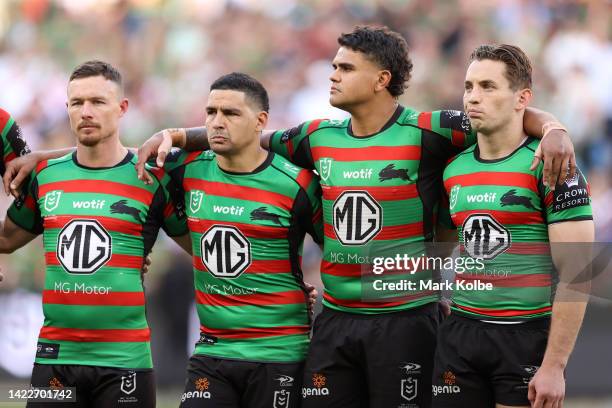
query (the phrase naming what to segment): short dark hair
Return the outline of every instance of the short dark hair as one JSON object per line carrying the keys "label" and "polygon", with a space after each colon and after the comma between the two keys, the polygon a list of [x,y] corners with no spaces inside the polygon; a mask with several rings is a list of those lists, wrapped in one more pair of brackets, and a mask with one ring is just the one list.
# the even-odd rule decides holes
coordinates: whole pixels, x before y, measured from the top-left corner
{"label": "short dark hair", "polygon": [[70,76],[69,81],[76,79],[98,76],[102,76],[106,79],[114,82],[121,86],[122,84],[122,77],[118,70],[110,64],[106,62],[98,60],[90,60],[81,64],[74,69]]}
{"label": "short dark hair", "polygon": [[387,88],[391,95],[396,97],[404,93],[411,75],[413,65],[409,55],[407,42],[400,34],[391,30],[385,26],[378,27],[372,26],[356,26],[352,32],[341,34],[338,38],[339,45],[357,51],[361,52],[374,62],[384,69],[390,71],[391,75],[391,80]]}
{"label": "short dark hair", "polygon": [[532,88],[532,68],[531,63],[527,55],[518,47],[506,44],[496,45],[485,44],[478,47],[473,51],[470,57],[470,63],[476,60],[488,60],[499,61],[505,64],[506,70],[505,75],[510,84],[510,88],[514,90],[528,88]]}
{"label": "short dark hair", "polygon": [[215,80],[211,86],[209,91],[218,90],[232,90],[242,92],[250,99],[257,104],[258,108],[265,112],[269,112],[269,101],[268,94],[264,86],[259,81],[247,74],[238,72],[232,72],[232,73],[224,75]]}

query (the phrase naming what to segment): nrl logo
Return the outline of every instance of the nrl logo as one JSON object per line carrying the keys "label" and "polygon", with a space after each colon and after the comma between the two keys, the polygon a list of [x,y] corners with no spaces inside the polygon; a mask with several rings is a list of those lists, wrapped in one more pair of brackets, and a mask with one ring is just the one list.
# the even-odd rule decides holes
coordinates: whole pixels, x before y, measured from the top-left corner
{"label": "nrl logo", "polygon": [[120,389],[123,393],[128,395],[132,393],[136,390],[136,372],[130,371],[127,375],[123,376],[121,376],[121,382]]}
{"label": "nrl logo", "polygon": [[56,190],[48,192],[45,196],[44,205],[44,209],[49,212],[53,211],[54,210],[58,207],[62,192],[63,191],[57,190]]}
{"label": "nrl logo", "polygon": [[190,195],[190,209],[192,213],[194,213],[198,212],[201,206],[203,200],[204,194],[204,192],[199,190],[191,190]]}
{"label": "nrl logo", "polygon": [[457,185],[453,186],[450,192],[449,202],[449,206],[450,210],[453,210],[457,202],[458,197],[460,188],[461,188],[461,185]]}
{"label": "nrl logo", "polygon": [[329,158],[322,158],[319,160],[320,166],[320,176],[322,180],[326,181],[329,177],[331,172],[331,168],[333,161],[333,159]]}

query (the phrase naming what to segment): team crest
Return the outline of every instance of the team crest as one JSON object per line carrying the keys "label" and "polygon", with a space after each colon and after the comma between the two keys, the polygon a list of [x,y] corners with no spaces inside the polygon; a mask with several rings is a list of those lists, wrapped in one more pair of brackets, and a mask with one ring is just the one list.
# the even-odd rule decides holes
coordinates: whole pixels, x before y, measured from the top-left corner
{"label": "team crest", "polygon": [[450,192],[449,205],[450,210],[453,210],[457,202],[458,197],[460,188],[461,188],[461,185],[456,185],[454,186],[453,186]]}
{"label": "team crest", "polygon": [[275,391],[274,396],[273,404],[273,408],[285,408],[289,407],[289,404],[290,392],[285,390],[281,390],[279,391]]}
{"label": "team crest", "polygon": [[121,377],[121,386],[120,388],[123,393],[129,395],[133,393],[136,389],[136,372],[132,371],[131,371],[126,375]]}
{"label": "team crest", "polygon": [[329,158],[322,158],[319,160],[320,166],[320,176],[322,180],[326,181],[329,177],[331,172],[331,168],[333,161],[333,159]]}
{"label": "team crest", "polygon": [[44,205],[44,209],[49,212],[53,211],[54,210],[58,207],[62,192],[63,191],[57,190],[56,190],[48,192],[45,196]]}
{"label": "team crest", "polygon": [[417,391],[418,380],[414,378],[410,377],[401,380],[401,395],[405,400],[410,401],[414,400],[417,396]]}
{"label": "team crest", "polygon": [[204,194],[204,192],[199,190],[191,190],[190,195],[190,209],[192,213],[196,213],[200,208],[203,200]]}

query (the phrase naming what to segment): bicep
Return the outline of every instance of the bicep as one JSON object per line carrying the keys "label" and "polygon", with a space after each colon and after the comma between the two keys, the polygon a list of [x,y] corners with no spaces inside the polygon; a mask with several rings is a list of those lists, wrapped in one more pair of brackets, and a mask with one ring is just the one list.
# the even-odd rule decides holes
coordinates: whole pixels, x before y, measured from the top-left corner
{"label": "bicep", "polygon": [[9,253],[24,246],[35,238],[37,235],[27,231],[16,224],[7,216],[1,228],[0,241],[0,252]]}

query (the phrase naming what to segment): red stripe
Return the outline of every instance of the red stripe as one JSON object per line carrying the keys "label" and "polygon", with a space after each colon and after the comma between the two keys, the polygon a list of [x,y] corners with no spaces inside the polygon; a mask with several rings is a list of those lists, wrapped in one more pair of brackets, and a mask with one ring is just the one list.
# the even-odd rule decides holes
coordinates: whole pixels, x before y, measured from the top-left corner
{"label": "red stripe", "polygon": [[85,217],[81,215],[63,215],[59,216],[44,217],[44,229],[57,228],[63,228],[68,222],[77,219],[97,220],[104,228],[113,232],[122,233],[133,235],[139,235],[142,231],[142,225],[134,222],[122,220],[110,217],[88,215]]}
{"label": "red stripe", "polygon": [[150,339],[150,328],[140,329],[80,329],[64,328],[47,326],[41,328],[40,337],[45,339],[52,340],[74,341],[81,342],[148,342]]}
{"label": "red stripe", "polygon": [[40,162],[39,162],[36,167],[36,172],[37,174],[40,173],[41,170],[47,167],[48,161],[49,160],[44,160]]}
{"label": "red stripe", "polygon": [[458,308],[474,313],[491,316],[498,317],[508,317],[529,315],[543,313],[551,311],[553,307],[546,307],[538,309],[530,310],[500,310],[484,308],[477,308],[454,304]]}
{"label": "red stripe", "polygon": [[292,335],[307,334],[311,331],[309,325],[290,326],[270,327],[231,329],[214,329],[201,325],[200,329],[203,334],[210,335],[221,338],[233,339],[256,338],[277,336]]}
{"label": "red stripe", "polygon": [[47,192],[55,190],[60,190],[66,193],[84,193],[93,194],[97,193],[114,195],[139,201],[148,205],[152,201],[153,194],[148,190],[122,183],[103,180],[67,180],[57,182],[45,183],[39,186],[39,196],[43,197]]}
{"label": "red stripe", "polygon": [[187,164],[195,160],[202,152],[203,151],[193,151],[195,152],[188,153],[185,159],[183,164]]}
{"label": "red stripe", "polygon": [[175,210],[175,206],[171,203],[173,202],[169,202],[164,208],[163,214],[165,219],[166,218],[170,217]]}
{"label": "red stripe", "polygon": [[469,174],[454,176],[445,180],[445,186],[448,192],[451,188],[451,187],[457,184],[461,185],[462,187],[471,186],[493,185],[494,186],[509,186],[529,189],[537,193],[538,191],[537,186],[538,182],[536,177],[532,174],[513,172],[477,172]]}
{"label": "red stripe", "polygon": [[25,207],[32,211],[34,211],[36,206],[35,202],[33,198],[29,193],[25,198],[24,203]]}
{"label": "red stripe", "polygon": [[[244,273],[289,273],[291,270],[291,265],[289,260],[253,260],[248,268]],[[207,269],[204,265],[201,258],[198,256],[193,256],[192,259],[194,268],[200,271],[207,271]]]}
{"label": "red stripe", "polygon": [[544,222],[541,213],[536,211],[524,212],[498,211],[496,210],[469,210],[465,211],[457,212],[451,215],[451,217],[456,225],[462,225],[467,217],[472,214],[487,214],[492,216],[500,223],[505,225],[512,224],[540,224]]}
{"label": "red stripe", "polygon": [[453,129],[451,134],[452,136],[452,144],[456,146],[463,147],[465,144],[465,140],[466,136],[464,132],[459,131]]}
{"label": "red stripe", "polygon": [[432,128],[431,122],[432,120],[432,112],[423,112],[418,115],[418,119],[417,123],[418,127],[425,129],[431,130]]}
{"label": "red stripe", "polygon": [[550,247],[549,243],[520,242],[514,242],[505,252],[510,254],[533,255],[550,255]]}
{"label": "red stripe", "polygon": [[[400,239],[423,235],[423,225],[422,221],[417,223],[392,226],[383,226],[382,230],[372,239],[376,240],[387,240]],[[336,240],[338,239],[335,233],[333,226],[330,224],[324,223],[324,233],[326,237]]]}
{"label": "red stripe", "polygon": [[484,283],[491,283],[496,287],[519,287],[523,288],[530,287],[547,287],[551,285],[551,278],[550,274],[518,274],[507,276],[475,275],[465,274],[457,274],[454,281],[463,280],[467,282],[472,281],[479,280]]}
{"label": "red stripe", "polygon": [[385,160],[420,160],[421,156],[421,150],[420,146],[407,146],[372,146],[360,148],[344,148],[322,147],[311,147],[313,158],[316,161],[323,157],[328,157],[340,161],[371,161],[376,160],[380,161]]}
{"label": "red stripe", "polygon": [[550,191],[546,194],[544,201],[545,207],[547,208],[551,206],[552,206],[553,200],[553,193],[554,192]]}
{"label": "red stripe", "polygon": [[296,180],[301,187],[305,190],[308,190],[308,188],[313,179],[314,175],[315,174],[310,171],[305,169],[300,171]]}
{"label": "red stripe", "polygon": [[196,290],[196,300],[198,304],[214,306],[245,306],[249,305],[256,306],[265,306],[285,304],[297,304],[306,302],[305,293],[299,290],[271,293],[266,293],[242,295],[229,295],[211,294]]}
{"label": "red stripe", "polygon": [[5,158],[5,163],[8,163],[17,157],[15,153],[11,151],[11,152],[8,153]]}
{"label": "red stripe", "polygon": [[436,293],[433,291],[424,291],[417,294],[398,297],[392,299],[401,299],[397,301],[376,301],[364,302],[353,300],[338,299],[333,297],[326,292],[325,292],[323,296],[325,300],[333,304],[351,308],[386,308],[404,305],[412,301]]}
{"label": "red stripe", "polygon": [[[322,259],[321,264],[321,273],[335,276],[352,277],[358,278],[365,277],[371,277],[375,276],[372,270],[372,265],[364,264],[348,264],[332,263]],[[402,269],[392,270],[385,268],[384,272],[385,276],[400,274],[414,274],[425,271],[422,268],[418,267],[414,271]]]}
{"label": "red stripe", "polygon": [[93,294],[79,293],[72,291],[68,294],[53,290],[43,290],[43,304],[81,305],[126,306],[141,306],[145,305],[145,297],[143,292],[110,292],[106,294]]}
{"label": "red stripe", "polygon": [[276,227],[251,224],[224,222],[220,222],[212,220],[197,219],[189,216],[188,221],[189,230],[194,233],[205,233],[210,228],[215,225],[224,226],[233,226],[237,228],[246,236],[250,238],[255,238],[286,239],[288,236],[288,229],[283,227]]}
{"label": "red stripe", "polygon": [[[137,269],[141,269],[143,264],[143,259],[141,256],[137,256],[118,254],[112,254],[110,260],[103,265],[108,267],[127,268]],[[45,260],[47,265],[60,265],[60,263],[55,252],[45,252]]]}
{"label": "red stripe", "polygon": [[201,190],[210,195],[227,197],[249,201],[259,202],[288,209],[292,208],[293,199],[287,196],[277,193],[247,186],[203,180],[204,179],[185,178],[183,183],[184,189],[187,192],[194,189]]}
{"label": "red stripe", "polygon": [[316,130],[323,119],[315,119],[317,120],[312,120],[308,126],[306,131],[306,135],[309,135]]}
{"label": "red stripe", "polygon": [[418,197],[418,193],[416,184],[405,184],[407,185],[378,187],[366,186],[361,187],[339,186],[322,186],[323,199],[328,200],[336,200],[344,191],[367,191],[376,201],[392,201],[412,199]]}

